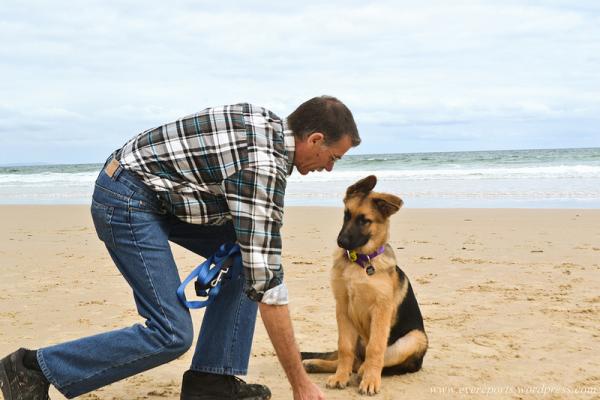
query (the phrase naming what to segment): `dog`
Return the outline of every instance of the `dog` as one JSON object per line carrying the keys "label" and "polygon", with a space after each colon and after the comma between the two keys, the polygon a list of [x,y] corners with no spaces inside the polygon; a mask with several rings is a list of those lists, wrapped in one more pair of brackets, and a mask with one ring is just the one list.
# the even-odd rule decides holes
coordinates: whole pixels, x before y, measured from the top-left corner
{"label": "dog", "polygon": [[360,394],[374,395],[380,391],[382,375],[393,375],[415,372],[421,369],[428,344],[420,309],[408,278],[397,265],[395,254],[389,243],[389,218],[402,207],[403,201],[393,194],[372,192],[378,180],[372,174],[348,187],[344,200],[345,208],[343,225],[336,242],[340,248],[335,252],[331,278],[331,283],[336,303],[336,317],[338,329],[338,348],[337,352],[319,353],[302,352],[301,356],[305,370],[310,373],[336,372],[327,379],[326,387],[343,389],[350,383],[353,371],[357,373]]}

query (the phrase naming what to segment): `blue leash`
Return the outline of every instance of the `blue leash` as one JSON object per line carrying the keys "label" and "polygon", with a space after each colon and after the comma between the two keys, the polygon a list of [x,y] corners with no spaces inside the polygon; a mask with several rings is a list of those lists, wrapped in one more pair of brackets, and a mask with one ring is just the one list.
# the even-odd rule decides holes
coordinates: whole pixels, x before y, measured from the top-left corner
{"label": "blue leash", "polygon": [[[242,267],[241,252],[238,244],[227,243],[222,245],[213,255],[201,264],[196,267],[182,283],[177,290],[177,295],[180,301],[187,307],[191,309],[195,309],[205,307],[212,303],[220,292],[223,278],[229,279],[233,276],[237,276]],[[195,285],[196,295],[208,298],[202,301],[187,301],[185,294],[185,288],[195,277],[196,280]]]}

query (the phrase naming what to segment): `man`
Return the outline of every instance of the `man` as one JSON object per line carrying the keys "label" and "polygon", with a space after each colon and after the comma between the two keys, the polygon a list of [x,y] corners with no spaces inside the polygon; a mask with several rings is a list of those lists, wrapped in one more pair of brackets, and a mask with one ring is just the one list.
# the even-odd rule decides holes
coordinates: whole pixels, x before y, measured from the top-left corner
{"label": "man", "polygon": [[244,271],[224,284],[214,303],[207,307],[190,369],[183,376],[181,400],[225,399],[269,399],[271,394],[267,386],[247,384],[234,376],[246,374],[249,359],[257,308],[294,392],[294,399],[322,399],[323,395],[303,370],[287,306],[288,300],[281,264],[281,227],[286,179],[294,167],[303,175],[316,170],[331,170],[335,162],[360,141],[352,113],[335,97],[320,96],[303,103],[285,121],[264,108],[243,104],[211,108],[137,135],[109,158],[96,181],[91,210],[96,230],[119,270],[132,288],[138,311],[145,323],[37,350],[20,349],[3,359],[0,366],[0,384],[6,400],[46,400],[50,383],[69,399],[172,360],[184,354],[192,345],[193,329],[190,314],[177,298],[176,291],[180,280],[168,241],[174,242],[204,257],[211,256],[223,242],[237,242],[241,248]]}

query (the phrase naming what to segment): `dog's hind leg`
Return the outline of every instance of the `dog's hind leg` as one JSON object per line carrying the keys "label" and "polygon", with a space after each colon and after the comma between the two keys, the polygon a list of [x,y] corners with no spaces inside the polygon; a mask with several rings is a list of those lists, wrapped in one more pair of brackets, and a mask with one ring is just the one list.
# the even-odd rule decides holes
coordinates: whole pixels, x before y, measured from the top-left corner
{"label": "dog's hind leg", "polygon": [[387,347],[384,358],[384,367],[383,374],[386,375],[400,374],[410,372],[415,372],[421,368],[422,360],[427,350],[428,340],[424,332],[417,330],[412,330],[391,345]]}

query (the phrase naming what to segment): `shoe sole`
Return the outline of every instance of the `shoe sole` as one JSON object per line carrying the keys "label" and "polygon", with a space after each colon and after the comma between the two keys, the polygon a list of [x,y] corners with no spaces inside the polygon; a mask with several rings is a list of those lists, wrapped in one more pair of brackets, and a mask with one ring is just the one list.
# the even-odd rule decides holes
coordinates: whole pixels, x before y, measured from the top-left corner
{"label": "shoe sole", "polygon": [[7,360],[5,359],[0,360],[0,388],[5,400],[15,400],[14,396],[9,392],[11,392],[10,387],[10,382],[6,368],[5,364]]}
{"label": "shoe sole", "polygon": [[[182,395],[179,400],[223,400],[223,397],[208,396]],[[245,397],[239,400],[268,400],[272,397],[270,396],[267,397],[263,396],[256,396],[252,397]]]}

